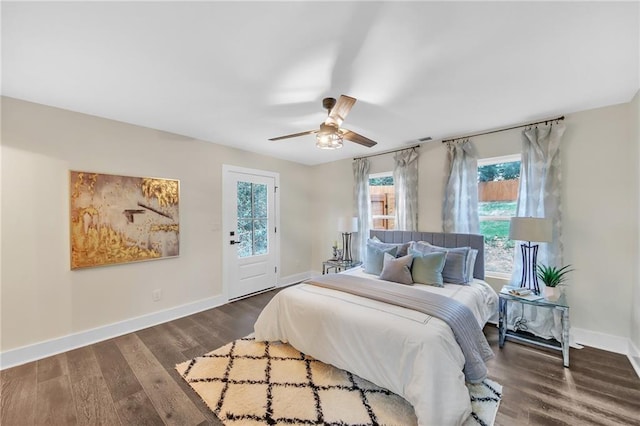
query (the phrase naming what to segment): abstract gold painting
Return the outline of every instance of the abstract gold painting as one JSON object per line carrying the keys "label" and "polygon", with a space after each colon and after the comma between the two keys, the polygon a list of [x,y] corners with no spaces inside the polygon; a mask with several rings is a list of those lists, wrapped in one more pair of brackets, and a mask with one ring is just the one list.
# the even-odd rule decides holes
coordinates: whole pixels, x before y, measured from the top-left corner
{"label": "abstract gold painting", "polygon": [[80,171],[70,171],[70,222],[71,244],[71,269],[75,269],[174,257],[179,255],[179,181],[172,179],[122,176]]}

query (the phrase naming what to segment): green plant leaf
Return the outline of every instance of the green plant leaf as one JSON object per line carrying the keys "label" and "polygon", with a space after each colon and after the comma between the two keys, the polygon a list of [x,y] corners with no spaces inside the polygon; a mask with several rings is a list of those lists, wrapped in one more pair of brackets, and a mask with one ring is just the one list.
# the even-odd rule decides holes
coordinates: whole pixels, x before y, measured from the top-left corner
{"label": "green plant leaf", "polygon": [[537,271],[537,275],[540,280],[548,287],[556,287],[562,285],[566,282],[568,273],[573,271],[573,269],[568,269],[572,265],[566,265],[560,268],[553,266],[538,265]]}

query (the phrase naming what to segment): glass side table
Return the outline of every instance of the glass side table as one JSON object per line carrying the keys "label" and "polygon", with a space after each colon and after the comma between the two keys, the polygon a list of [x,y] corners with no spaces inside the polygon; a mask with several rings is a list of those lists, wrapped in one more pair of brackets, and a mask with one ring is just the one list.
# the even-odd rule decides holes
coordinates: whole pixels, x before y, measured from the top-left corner
{"label": "glass side table", "polygon": [[[559,298],[551,300],[543,298],[536,300],[531,300],[501,292],[499,293],[499,347],[503,348],[506,339],[520,341],[543,347],[562,351],[564,367],[569,367],[569,306],[567,302],[565,294],[561,294]],[[546,339],[540,338],[529,333],[525,334],[519,331],[508,330],[507,323],[507,314],[509,302],[515,302],[552,310],[559,310],[561,314],[562,333],[560,342],[554,339]]]}
{"label": "glass side table", "polygon": [[359,261],[353,261],[331,260],[327,260],[323,262],[323,268],[322,273],[323,275],[327,273],[332,269],[337,273],[338,272],[349,269],[354,268],[361,265],[363,263]]}

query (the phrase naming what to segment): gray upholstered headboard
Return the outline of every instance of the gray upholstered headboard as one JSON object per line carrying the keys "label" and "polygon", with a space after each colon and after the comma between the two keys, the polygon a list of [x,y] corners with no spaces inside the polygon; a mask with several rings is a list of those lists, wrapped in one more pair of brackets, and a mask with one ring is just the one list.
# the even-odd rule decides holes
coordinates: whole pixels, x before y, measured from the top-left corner
{"label": "gray upholstered headboard", "polygon": [[480,279],[484,279],[485,275],[484,248],[484,238],[482,235],[470,234],[446,233],[426,232],[396,231],[390,230],[370,230],[370,237],[378,237],[382,242],[395,243],[403,243],[411,241],[424,241],[434,245],[450,248],[457,247],[469,247],[478,250],[474,271],[474,277]]}

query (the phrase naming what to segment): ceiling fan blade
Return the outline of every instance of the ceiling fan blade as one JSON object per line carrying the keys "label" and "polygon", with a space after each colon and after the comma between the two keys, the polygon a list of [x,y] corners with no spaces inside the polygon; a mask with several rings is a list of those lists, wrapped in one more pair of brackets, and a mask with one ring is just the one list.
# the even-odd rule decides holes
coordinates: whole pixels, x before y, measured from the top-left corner
{"label": "ceiling fan blade", "polygon": [[327,121],[334,123],[339,127],[343,121],[346,117],[355,103],[356,99],[345,95],[341,95],[337,101],[335,105],[331,110],[328,118],[325,123],[328,124]]}
{"label": "ceiling fan blade", "polygon": [[341,129],[341,133],[343,134],[343,138],[350,141],[367,147],[371,147],[376,146],[377,142],[371,140],[359,134],[349,130],[345,129]]}
{"label": "ceiling fan blade", "polygon": [[275,141],[284,139],[297,137],[306,135],[311,134],[318,133],[319,130],[309,130],[311,131],[307,131],[288,135],[272,138],[268,139],[271,141]]}

